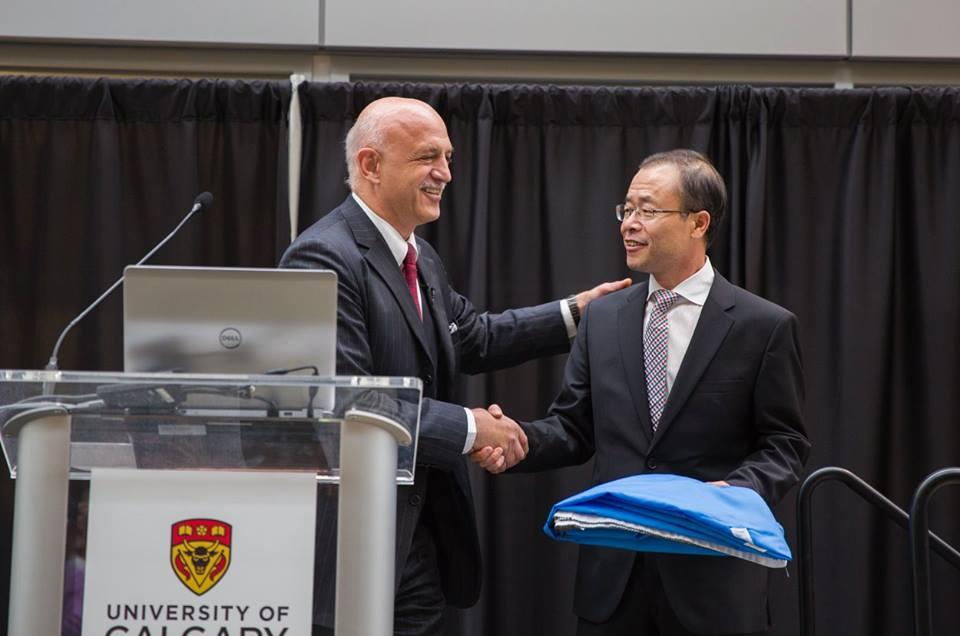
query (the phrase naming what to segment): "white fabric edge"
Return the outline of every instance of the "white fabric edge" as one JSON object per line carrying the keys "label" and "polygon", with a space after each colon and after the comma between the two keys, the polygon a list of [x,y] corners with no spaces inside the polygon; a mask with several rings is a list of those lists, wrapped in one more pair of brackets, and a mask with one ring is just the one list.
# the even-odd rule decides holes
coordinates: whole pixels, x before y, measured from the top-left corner
{"label": "white fabric edge", "polygon": [[[786,560],[768,557],[743,551],[727,546],[689,537],[675,533],[617,519],[586,514],[569,512],[558,512],[553,516],[552,527],[557,532],[597,529],[617,530],[647,535],[708,549],[772,568],[784,568],[787,564]],[[758,546],[749,544],[752,549],[764,550]]]}

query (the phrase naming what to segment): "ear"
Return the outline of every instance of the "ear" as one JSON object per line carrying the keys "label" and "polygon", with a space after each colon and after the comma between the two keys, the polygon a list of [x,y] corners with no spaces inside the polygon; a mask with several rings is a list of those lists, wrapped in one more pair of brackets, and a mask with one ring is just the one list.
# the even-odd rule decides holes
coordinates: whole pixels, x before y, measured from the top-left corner
{"label": "ear", "polygon": [[381,179],[380,177],[381,159],[379,153],[375,150],[368,147],[364,147],[359,150],[356,156],[359,176],[375,184],[379,184]]}
{"label": "ear", "polygon": [[691,236],[695,238],[701,238],[705,237],[711,222],[711,217],[709,212],[705,210],[701,210],[691,214],[690,217],[693,221],[694,224],[692,229]]}

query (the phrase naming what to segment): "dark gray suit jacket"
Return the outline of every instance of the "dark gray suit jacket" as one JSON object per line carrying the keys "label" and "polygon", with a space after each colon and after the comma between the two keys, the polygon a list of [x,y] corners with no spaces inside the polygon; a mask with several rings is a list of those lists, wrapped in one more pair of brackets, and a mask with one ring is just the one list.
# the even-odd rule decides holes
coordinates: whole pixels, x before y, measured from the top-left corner
{"label": "dark gray suit jacket", "polygon": [[[416,524],[424,520],[433,524],[443,591],[449,604],[465,607],[477,602],[480,585],[480,554],[469,482],[463,451],[467,427],[465,409],[451,402],[456,373],[478,373],[519,364],[534,357],[565,352],[570,344],[557,302],[497,314],[477,313],[470,302],[450,287],[439,256],[427,242],[419,238],[418,268],[424,312],[428,311],[436,328],[433,334],[426,334],[399,268],[381,234],[350,195],[341,205],[301,234],[282,257],[281,267],[331,269],[338,274],[337,374],[346,375],[415,376],[424,382],[417,460],[417,486],[398,490],[397,549],[397,578],[402,573]],[[318,571],[332,573],[332,565],[322,563],[326,554],[332,555],[336,531],[336,516],[320,514],[318,532]],[[332,606],[332,582],[318,579],[318,606]],[[427,519],[419,511],[425,507]]]}
{"label": "dark gray suit jacket", "polygon": [[[596,455],[593,477],[594,485],[635,474],[672,473],[709,481],[721,480],[756,490],[772,507],[797,480],[810,448],[802,421],[803,384],[796,319],[790,312],[733,285],[717,274],[662,414],[656,435],[652,432],[646,390],[642,331],[648,287],[646,282],[592,302],[585,313],[566,368],[562,388],[546,419],[524,424],[530,443],[530,454],[516,469],[528,471],[581,463]],[[767,569],[735,558],[657,554],[644,557],[658,570],[674,611],[688,629],[696,633],[736,633],[761,631],[767,627]],[[595,623],[610,618],[620,601],[635,559],[634,552],[581,546],[575,593],[575,613]]]}

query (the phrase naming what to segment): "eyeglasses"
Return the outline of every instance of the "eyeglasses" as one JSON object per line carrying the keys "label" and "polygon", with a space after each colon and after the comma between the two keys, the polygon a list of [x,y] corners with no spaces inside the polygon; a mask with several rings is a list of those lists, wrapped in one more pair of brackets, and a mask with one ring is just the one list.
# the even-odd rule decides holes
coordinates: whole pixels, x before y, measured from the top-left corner
{"label": "eyeglasses", "polygon": [[616,217],[618,222],[622,222],[627,219],[632,215],[636,214],[638,219],[643,222],[650,222],[655,220],[666,214],[688,214],[690,210],[673,210],[649,208],[636,208],[630,207],[625,204],[618,204],[615,208]]}

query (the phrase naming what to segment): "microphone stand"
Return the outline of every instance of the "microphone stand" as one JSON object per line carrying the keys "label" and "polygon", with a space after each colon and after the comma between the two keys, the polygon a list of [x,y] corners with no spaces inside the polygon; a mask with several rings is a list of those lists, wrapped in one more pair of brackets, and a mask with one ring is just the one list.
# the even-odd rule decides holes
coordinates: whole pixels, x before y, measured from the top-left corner
{"label": "microphone stand", "polygon": [[[64,339],[68,332],[118,287],[124,281],[123,275],[116,281],[63,329],[59,336],[53,349],[52,354],[45,368],[48,372],[59,370],[58,363],[58,353]],[[174,236],[187,221],[197,212],[205,207],[210,207],[214,199],[208,191],[198,195],[191,210],[171,232],[135,265],[141,265],[149,259]]]}

